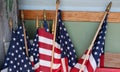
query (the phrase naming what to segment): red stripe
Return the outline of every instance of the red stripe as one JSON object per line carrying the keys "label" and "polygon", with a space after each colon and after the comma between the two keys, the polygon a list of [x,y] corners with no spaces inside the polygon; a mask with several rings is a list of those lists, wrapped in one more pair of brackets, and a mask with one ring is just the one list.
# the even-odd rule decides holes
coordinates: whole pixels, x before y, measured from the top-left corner
{"label": "red stripe", "polygon": [[[51,62],[51,58],[53,57],[47,55],[41,54],[40,55],[40,59],[44,60],[49,61]],[[54,63],[61,63],[61,59],[55,59],[54,57]]]}
{"label": "red stripe", "polygon": [[104,54],[102,54],[100,58],[100,67],[104,67]]}
{"label": "red stripe", "polygon": [[88,72],[94,72],[94,70],[90,63],[89,59],[86,64],[86,65]]}
{"label": "red stripe", "polygon": [[[39,42],[39,48],[48,49],[46,50],[51,50],[52,52],[52,45],[50,45],[45,43]],[[61,53],[60,49],[55,47],[54,49],[56,49],[54,51],[59,54]]]}
{"label": "red stripe", "polygon": [[53,34],[46,32],[44,28],[40,28],[39,30],[38,28],[38,35],[41,36],[51,39],[53,39]]}

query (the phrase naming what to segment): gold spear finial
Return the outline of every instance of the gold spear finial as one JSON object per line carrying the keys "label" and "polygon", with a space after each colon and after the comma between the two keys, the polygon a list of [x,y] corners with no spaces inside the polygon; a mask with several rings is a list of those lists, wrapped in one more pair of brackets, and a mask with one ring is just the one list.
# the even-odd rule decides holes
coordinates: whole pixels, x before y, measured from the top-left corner
{"label": "gold spear finial", "polygon": [[9,21],[10,30],[12,31],[13,23],[12,18],[10,18]]}
{"label": "gold spear finial", "polygon": [[21,21],[24,22],[24,14],[22,9],[21,12]]}
{"label": "gold spear finial", "polygon": [[37,15],[36,20],[36,28],[40,27],[39,26],[39,19]]}
{"label": "gold spear finial", "polygon": [[56,4],[60,4],[60,0],[57,0],[56,3]]}
{"label": "gold spear finial", "polygon": [[44,8],[43,13],[43,20],[46,20],[46,10]]}
{"label": "gold spear finial", "polygon": [[112,5],[112,4],[111,0],[107,7],[105,11],[109,12],[110,9]]}

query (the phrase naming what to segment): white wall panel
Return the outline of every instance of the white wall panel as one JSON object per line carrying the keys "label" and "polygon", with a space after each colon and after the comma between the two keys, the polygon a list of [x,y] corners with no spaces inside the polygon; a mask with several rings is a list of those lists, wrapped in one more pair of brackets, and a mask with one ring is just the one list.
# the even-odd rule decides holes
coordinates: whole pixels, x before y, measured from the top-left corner
{"label": "white wall panel", "polygon": [[[113,12],[120,12],[120,0],[60,0],[61,4],[60,2],[60,9],[64,10],[77,11],[104,11],[105,9],[105,8],[110,1],[114,2],[113,3],[111,10]],[[40,10],[44,9],[49,10],[55,10],[55,6],[56,0],[19,0],[19,9],[35,10]]]}

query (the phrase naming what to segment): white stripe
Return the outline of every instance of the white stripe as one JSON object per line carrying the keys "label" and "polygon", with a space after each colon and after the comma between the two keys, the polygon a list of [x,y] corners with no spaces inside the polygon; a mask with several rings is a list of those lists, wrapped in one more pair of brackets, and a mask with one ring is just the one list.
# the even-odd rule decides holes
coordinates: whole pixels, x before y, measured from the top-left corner
{"label": "white stripe", "polygon": [[[39,36],[39,42],[45,43],[51,45],[53,45],[53,40],[45,37]],[[57,43],[55,43],[55,47],[59,48],[60,50],[60,45]]]}
{"label": "white stripe", "polygon": [[[39,48],[39,53],[42,54],[50,56],[52,56],[52,52],[53,51],[49,50],[43,48]],[[54,54],[54,58],[59,59],[61,58],[61,54],[59,54],[55,52]]]}
{"label": "white stripe", "polygon": [[66,67],[65,58],[62,58],[61,60],[62,64],[63,72],[67,72]]}
{"label": "white stripe", "polygon": [[[75,66],[76,68],[80,70],[80,68],[81,64],[77,63]],[[84,64],[84,72],[88,72],[87,68]]]}
{"label": "white stripe", "polygon": [[68,72],[72,71],[71,70],[71,67],[69,65],[68,67]]}
{"label": "white stripe", "polygon": [[94,58],[93,59],[93,55],[91,53],[89,60],[92,67],[94,71],[95,71],[95,70],[97,66]]}
{"label": "white stripe", "polygon": [[35,71],[38,67],[39,69],[40,64],[39,61],[38,63],[34,65],[34,69]]}
{"label": "white stripe", "polygon": [[1,72],[8,72],[8,68],[4,68],[6,69],[2,69]]}
{"label": "white stripe", "polygon": [[[51,62],[49,61],[41,60],[40,58],[40,65],[42,66],[51,67]],[[60,66],[60,64],[57,64],[53,63],[53,68],[51,69],[58,69]]]}

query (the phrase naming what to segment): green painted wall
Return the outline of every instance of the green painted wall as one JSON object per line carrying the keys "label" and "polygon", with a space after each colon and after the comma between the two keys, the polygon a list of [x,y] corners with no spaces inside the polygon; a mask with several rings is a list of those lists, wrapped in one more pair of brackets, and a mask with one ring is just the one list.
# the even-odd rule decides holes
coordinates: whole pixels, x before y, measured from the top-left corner
{"label": "green painted wall", "polygon": [[[67,21],[64,22],[70,37],[71,37],[71,39],[74,45],[77,52],[78,57],[80,57],[89,46],[95,34],[99,24],[99,22],[65,22]],[[108,52],[116,53],[120,53],[120,31],[119,33],[120,29],[120,23],[108,23],[107,35],[106,36],[105,51]],[[26,20],[26,27],[29,34],[30,38],[33,38],[35,31],[35,21]],[[49,23],[52,24],[52,22]]]}

